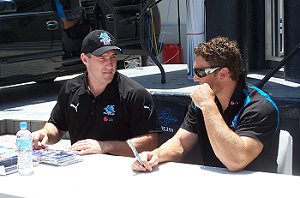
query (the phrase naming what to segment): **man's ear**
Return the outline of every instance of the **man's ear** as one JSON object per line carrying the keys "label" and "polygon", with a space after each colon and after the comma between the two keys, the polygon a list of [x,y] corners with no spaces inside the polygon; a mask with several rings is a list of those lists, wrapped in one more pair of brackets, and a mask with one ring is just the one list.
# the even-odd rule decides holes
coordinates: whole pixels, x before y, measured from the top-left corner
{"label": "man's ear", "polygon": [[87,63],[87,58],[88,60],[87,54],[86,56],[83,52],[82,54],[81,52],[80,57],[82,61],[86,66]]}
{"label": "man's ear", "polygon": [[223,69],[222,67],[220,71],[219,71],[221,79],[226,77],[230,77],[230,71],[227,67],[223,67]]}

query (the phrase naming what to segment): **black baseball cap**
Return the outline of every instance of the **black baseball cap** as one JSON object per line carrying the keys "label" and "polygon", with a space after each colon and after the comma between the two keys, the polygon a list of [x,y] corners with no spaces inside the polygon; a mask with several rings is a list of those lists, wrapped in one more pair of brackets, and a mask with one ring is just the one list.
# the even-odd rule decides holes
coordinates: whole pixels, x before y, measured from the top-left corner
{"label": "black baseball cap", "polygon": [[104,53],[111,50],[115,50],[121,53],[121,47],[120,49],[117,45],[116,47],[116,39],[108,32],[104,30],[95,30],[91,32],[84,38],[84,39],[82,43],[81,50],[81,52],[86,54],[90,53],[96,56],[100,56]]}

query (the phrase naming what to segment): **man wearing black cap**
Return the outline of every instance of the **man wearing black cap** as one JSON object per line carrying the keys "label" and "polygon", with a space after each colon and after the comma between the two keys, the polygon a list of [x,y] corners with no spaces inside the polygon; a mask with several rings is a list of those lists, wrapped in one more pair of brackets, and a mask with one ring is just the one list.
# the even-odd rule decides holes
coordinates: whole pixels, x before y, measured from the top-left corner
{"label": "man wearing black cap", "polygon": [[121,53],[121,49],[116,46],[116,40],[109,32],[101,30],[96,30],[89,33],[83,41],[80,56],[82,61],[86,66],[87,72],[75,78],[68,81],[61,89],[58,98],[57,103],[53,109],[49,120],[42,129],[33,133],[33,145],[35,149],[43,148],[48,144],[53,144],[57,142],[64,136],[65,132],[69,132],[71,143],[71,150],[77,151],[81,154],[102,153],[108,153],[116,155],[133,156],[132,152],[126,141],[131,138],[138,151],[151,150],[157,147],[157,134],[160,130],[153,101],[149,92],[135,81],[121,74],[116,70],[117,66],[117,54]]}

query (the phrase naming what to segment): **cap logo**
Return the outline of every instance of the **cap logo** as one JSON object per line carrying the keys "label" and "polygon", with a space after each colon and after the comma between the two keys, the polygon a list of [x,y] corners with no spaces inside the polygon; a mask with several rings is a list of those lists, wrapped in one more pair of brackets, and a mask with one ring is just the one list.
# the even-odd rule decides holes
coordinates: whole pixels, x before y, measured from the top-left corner
{"label": "cap logo", "polygon": [[101,33],[99,37],[101,43],[102,41],[103,45],[110,45],[112,40],[111,39],[108,35],[107,33]]}

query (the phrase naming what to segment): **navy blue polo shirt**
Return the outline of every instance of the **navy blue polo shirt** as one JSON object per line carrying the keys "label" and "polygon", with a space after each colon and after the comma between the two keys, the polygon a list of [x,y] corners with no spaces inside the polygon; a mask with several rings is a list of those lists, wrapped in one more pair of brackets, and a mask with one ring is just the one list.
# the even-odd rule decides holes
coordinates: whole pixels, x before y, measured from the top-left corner
{"label": "navy blue polo shirt", "polygon": [[68,131],[72,144],[79,140],[88,139],[94,139],[100,141],[116,140],[123,141],[135,137],[155,132],[160,132],[160,128],[154,103],[150,94],[146,89],[133,80],[117,72],[116,73],[113,80],[100,95],[94,97],[89,90],[87,84],[86,74],[78,76],[66,82],[61,89],[56,104],[51,113],[49,122],[54,124],[60,131]]}
{"label": "navy blue polo shirt", "polygon": [[[226,123],[234,132],[240,136],[247,136],[259,140],[264,146],[262,151],[259,156],[250,163],[245,169],[250,170],[258,171],[277,172],[277,160],[280,124],[280,117],[278,108],[274,102],[268,94],[254,86],[246,84],[244,80],[240,80],[231,98],[228,107],[223,114],[222,108],[217,98],[216,99],[216,103],[222,116]],[[189,106],[189,108],[181,127],[186,130],[197,134],[201,150],[200,152],[202,156],[200,156],[203,165],[219,167],[225,167],[214,153],[208,138],[203,116],[201,110],[195,106],[193,102]]]}

